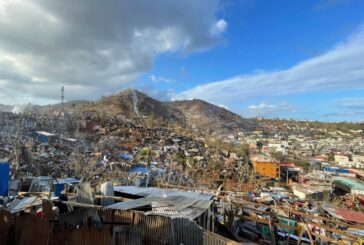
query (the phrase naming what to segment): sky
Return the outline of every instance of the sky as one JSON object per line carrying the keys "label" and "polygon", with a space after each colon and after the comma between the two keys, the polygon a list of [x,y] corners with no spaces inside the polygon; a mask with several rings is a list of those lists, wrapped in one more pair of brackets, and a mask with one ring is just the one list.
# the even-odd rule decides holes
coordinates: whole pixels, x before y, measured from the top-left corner
{"label": "sky", "polygon": [[65,86],[65,100],[95,100],[103,96],[115,93],[126,88],[135,88],[159,100],[201,99],[228,109],[245,117],[290,118],[302,120],[341,121],[364,122],[364,0],[199,0],[172,1],[168,0],[140,0],[130,1],[108,0],[103,1],[95,0],[0,0],[0,104],[45,104],[60,102],[60,87]]}

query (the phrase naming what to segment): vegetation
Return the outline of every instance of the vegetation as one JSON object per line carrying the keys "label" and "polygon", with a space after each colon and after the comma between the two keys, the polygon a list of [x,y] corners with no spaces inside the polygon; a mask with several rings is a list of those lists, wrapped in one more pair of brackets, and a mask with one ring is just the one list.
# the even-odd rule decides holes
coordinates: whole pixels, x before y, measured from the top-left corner
{"label": "vegetation", "polygon": [[144,147],[146,148],[142,148],[138,155],[139,160],[142,160],[146,162],[147,174],[146,187],[148,187],[149,177],[149,173],[151,165],[152,152],[150,148],[151,147]]}

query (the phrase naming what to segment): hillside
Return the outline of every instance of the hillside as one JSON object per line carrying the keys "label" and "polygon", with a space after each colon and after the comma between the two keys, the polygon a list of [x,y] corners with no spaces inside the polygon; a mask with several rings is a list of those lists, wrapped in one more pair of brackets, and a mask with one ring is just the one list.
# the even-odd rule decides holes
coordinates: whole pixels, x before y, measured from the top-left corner
{"label": "hillside", "polygon": [[155,120],[159,120],[167,122],[182,124],[184,123],[184,118],[180,111],[171,108],[166,104],[150,97],[136,90],[128,89],[114,95],[108,96],[102,98],[93,105],[96,107],[103,108],[116,113],[120,113],[128,118],[151,118]]}
{"label": "hillside", "polygon": [[13,110],[14,106],[8,105],[6,105],[0,104],[0,112],[11,112]]}
{"label": "hillside", "polygon": [[[238,115],[218,106],[206,102],[201,100],[192,100],[169,102],[161,102],[146,95],[136,90],[129,89],[110,96],[105,96],[95,102],[87,104],[84,103],[78,104],[72,108],[77,111],[89,110],[111,115],[122,115],[129,119],[145,119],[150,119],[155,122],[160,122],[176,124],[183,127],[207,130],[221,131],[242,130],[255,127],[255,120],[251,119],[244,119]],[[71,108],[67,107],[66,112]]]}
{"label": "hillside", "polygon": [[192,127],[204,129],[217,130],[226,130],[247,129],[253,127],[255,123],[253,119],[244,119],[240,116],[228,110],[223,108],[206,102],[201,100],[186,100],[182,101],[166,102],[169,106],[175,110],[180,110],[186,119],[188,125]]}

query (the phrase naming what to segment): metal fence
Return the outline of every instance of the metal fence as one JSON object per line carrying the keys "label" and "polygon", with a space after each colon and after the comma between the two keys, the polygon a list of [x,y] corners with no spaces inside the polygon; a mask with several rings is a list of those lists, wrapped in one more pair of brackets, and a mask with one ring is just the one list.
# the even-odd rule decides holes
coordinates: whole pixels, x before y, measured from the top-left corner
{"label": "metal fence", "polygon": [[[29,244],[62,245],[76,245],[125,244],[135,245],[150,244],[179,244],[190,245],[199,244],[233,245],[239,244],[202,228],[194,222],[190,220],[181,218],[173,219],[166,217],[154,215],[145,215],[139,212],[100,209],[96,211],[103,225],[99,230],[89,221],[86,225],[85,220],[87,220],[95,215],[94,211],[80,211],[81,209],[75,211],[70,215],[63,215],[58,222],[51,221],[28,214],[24,214],[15,216],[4,211],[0,211],[0,244],[18,244],[25,245]],[[75,226],[76,222],[82,220],[82,226]]]}

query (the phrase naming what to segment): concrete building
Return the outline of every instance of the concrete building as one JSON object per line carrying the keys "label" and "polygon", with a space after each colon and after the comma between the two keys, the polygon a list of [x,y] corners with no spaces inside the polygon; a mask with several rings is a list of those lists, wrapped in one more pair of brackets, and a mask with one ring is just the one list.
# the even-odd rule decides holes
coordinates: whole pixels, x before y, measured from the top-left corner
{"label": "concrete building", "polygon": [[265,177],[275,179],[279,179],[280,177],[280,172],[279,163],[269,155],[261,153],[251,156],[251,160],[255,171],[258,176]]}
{"label": "concrete building", "polygon": [[347,167],[352,165],[350,164],[348,156],[342,155],[335,155],[334,158],[335,159],[335,163],[341,166],[345,166]]}

